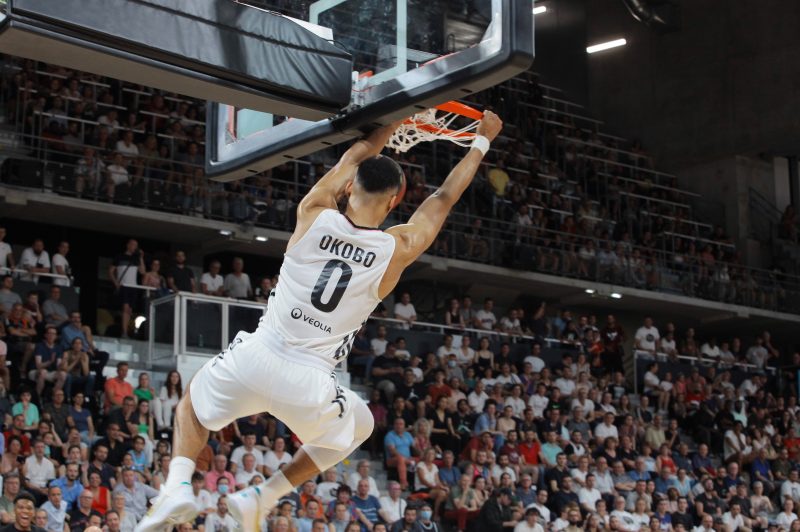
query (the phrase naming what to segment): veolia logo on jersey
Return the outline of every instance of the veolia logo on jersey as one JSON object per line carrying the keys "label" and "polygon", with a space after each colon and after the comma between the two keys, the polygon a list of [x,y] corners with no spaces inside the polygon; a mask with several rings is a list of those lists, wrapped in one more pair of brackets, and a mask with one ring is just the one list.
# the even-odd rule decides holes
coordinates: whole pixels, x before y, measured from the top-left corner
{"label": "veolia logo on jersey", "polygon": [[317,319],[311,316],[307,315],[299,308],[295,307],[290,312],[291,317],[294,319],[302,319],[304,322],[329,334],[333,332],[330,326],[323,323]]}
{"label": "veolia logo on jersey", "polygon": [[351,260],[357,264],[361,264],[368,268],[374,263],[377,255],[373,252],[367,252],[362,248],[340,239],[334,238],[330,235],[324,235],[321,239],[319,245],[320,249],[327,251],[344,259]]}

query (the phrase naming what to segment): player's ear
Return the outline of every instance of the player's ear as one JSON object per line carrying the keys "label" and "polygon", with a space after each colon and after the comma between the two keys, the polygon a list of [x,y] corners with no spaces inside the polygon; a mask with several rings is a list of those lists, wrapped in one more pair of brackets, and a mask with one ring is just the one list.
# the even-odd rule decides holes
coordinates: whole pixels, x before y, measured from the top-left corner
{"label": "player's ear", "polygon": [[344,190],[345,196],[349,197],[351,195],[354,183],[354,179],[350,179],[346,184]]}

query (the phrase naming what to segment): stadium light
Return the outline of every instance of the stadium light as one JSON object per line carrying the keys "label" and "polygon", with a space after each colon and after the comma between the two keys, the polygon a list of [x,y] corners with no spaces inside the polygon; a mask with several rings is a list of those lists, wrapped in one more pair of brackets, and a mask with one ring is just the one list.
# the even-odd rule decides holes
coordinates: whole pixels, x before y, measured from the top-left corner
{"label": "stadium light", "polygon": [[260,235],[255,237],[255,240],[259,242],[266,242],[268,241],[268,237]]}
{"label": "stadium light", "polygon": [[538,7],[534,7],[532,11],[534,15],[537,15],[542,14],[547,12],[547,7],[545,6],[536,6]]}
{"label": "stadium light", "polygon": [[228,230],[220,230],[219,233],[222,236],[227,237],[232,236],[232,231]]}
{"label": "stadium light", "polygon": [[616,299],[620,299],[623,297],[622,294],[621,294],[617,292],[612,292],[610,295],[611,298]]}
{"label": "stadium light", "polygon": [[626,39],[622,38],[614,40],[589,46],[585,50],[590,54],[626,45],[627,43]]}
{"label": "stadium light", "polygon": [[138,330],[146,320],[146,317],[142,315],[138,315],[134,320],[134,326],[136,330]]}
{"label": "stadium light", "polygon": [[595,289],[590,288],[586,288],[585,291],[585,293],[591,295],[595,294]]}

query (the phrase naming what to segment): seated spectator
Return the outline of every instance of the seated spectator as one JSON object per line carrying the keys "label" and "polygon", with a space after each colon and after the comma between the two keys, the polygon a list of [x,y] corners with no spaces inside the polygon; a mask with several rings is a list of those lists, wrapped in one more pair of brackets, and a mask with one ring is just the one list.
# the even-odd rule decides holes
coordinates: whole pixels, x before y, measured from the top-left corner
{"label": "seated spectator", "polygon": [[514,515],[511,507],[513,494],[509,489],[504,488],[497,491],[497,496],[493,496],[482,505],[477,522],[482,530],[502,530],[505,528],[513,528],[517,523],[517,519],[514,519]]}
{"label": "seated spectator", "polygon": [[41,397],[45,387],[45,382],[54,383],[54,391],[60,391],[63,389],[67,376],[66,372],[62,369],[61,349],[57,342],[58,333],[55,327],[49,325],[45,330],[43,340],[36,345],[34,352],[34,359],[35,369],[30,371],[28,377],[32,380],[36,382],[36,395]]}
{"label": "seated spectator", "polygon": [[21,304],[23,299],[13,290],[14,286],[13,275],[7,274],[2,277],[2,284],[0,287],[0,315],[9,314],[12,308],[16,304]]}
{"label": "seated spectator", "polygon": [[93,509],[93,495],[91,490],[87,489],[81,492],[78,498],[76,506],[70,511],[68,517],[69,527],[71,532],[82,532],[88,527],[90,518],[93,516],[102,517],[101,513]]}
{"label": "seated spectator", "polygon": [[217,501],[216,508],[216,512],[209,514],[205,521],[205,528],[210,531],[223,530],[233,530],[237,528],[237,524],[233,517],[228,513],[227,498],[223,496]]}
{"label": "seated spectator", "polygon": [[402,489],[407,490],[409,485],[407,474],[408,465],[416,463],[415,455],[419,454],[419,451],[413,447],[414,439],[406,430],[406,425],[403,418],[396,418],[393,423],[393,429],[387,433],[384,440],[386,461],[387,466],[396,468],[399,481]]}
{"label": "seated spectator", "polygon": [[124,495],[125,499],[125,511],[133,514],[138,521],[144,516],[147,509],[148,500],[157,496],[159,492],[151,487],[136,480],[136,473],[131,469],[125,469],[122,473],[122,481],[115,486],[114,490],[114,494],[120,493]]}
{"label": "seated spectator", "polygon": [[72,311],[69,315],[69,324],[64,326],[61,330],[61,346],[64,351],[71,348],[75,338],[81,338],[81,350],[89,355],[89,366],[95,377],[95,383],[102,385],[105,381],[103,375],[103,371],[109,359],[109,354],[96,348],[91,328],[82,323],[81,313],[77,311]]}
{"label": "seated spectator", "polygon": [[50,289],[50,295],[48,299],[43,302],[42,309],[46,326],[52,326],[58,329],[68,323],[69,319],[67,311],[64,305],[60,302],[61,292],[60,286],[54,284]]}

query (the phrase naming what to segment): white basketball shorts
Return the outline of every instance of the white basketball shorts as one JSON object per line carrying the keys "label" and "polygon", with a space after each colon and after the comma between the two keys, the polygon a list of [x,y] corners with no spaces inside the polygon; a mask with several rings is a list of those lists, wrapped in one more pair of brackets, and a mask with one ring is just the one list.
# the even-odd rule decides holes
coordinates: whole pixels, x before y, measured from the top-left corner
{"label": "white basketball shorts", "polygon": [[341,451],[351,448],[355,437],[355,406],[363,400],[350,390],[338,386],[332,369],[316,356],[288,345],[277,335],[267,336],[240,332],[226,350],[206,363],[193,378],[190,384],[191,398],[195,413],[201,424],[209,430],[218,431],[237,419],[265,412],[269,412],[288,426],[304,444]]}

